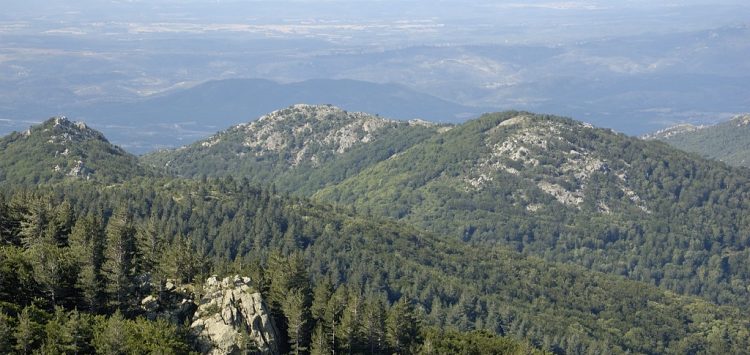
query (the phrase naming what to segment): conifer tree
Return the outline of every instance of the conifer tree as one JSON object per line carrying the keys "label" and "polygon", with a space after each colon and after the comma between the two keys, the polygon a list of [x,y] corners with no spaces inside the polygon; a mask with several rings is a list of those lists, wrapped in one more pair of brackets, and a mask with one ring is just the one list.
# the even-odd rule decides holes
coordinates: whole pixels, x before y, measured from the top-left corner
{"label": "conifer tree", "polygon": [[134,297],[136,285],[136,270],[137,252],[135,236],[135,230],[132,225],[132,219],[128,212],[124,209],[120,209],[111,217],[107,227],[107,239],[105,255],[105,261],[103,265],[103,270],[107,283],[106,288],[110,301],[111,307],[124,311],[128,311],[128,303]]}
{"label": "conifer tree", "polygon": [[64,354],[75,353],[78,349],[74,346],[75,339],[71,328],[67,327],[68,318],[64,311],[61,307],[56,307],[52,317],[44,326],[46,336],[42,345],[41,352],[45,354]]}
{"label": "conifer tree", "polygon": [[320,281],[315,284],[313,292],[313,301],[311,307],[311,315],[315,321],[322,321],[324,318],[327,305],[332,295],[332,284],[329,278],[325,277]]}
{"label": "conifer tree", "polygon": [[96,325],[93,340],[93,345],[97,353],[106,354],[124,354],[128,353],[127,343],[128,335],[127,322],[118,309],[108,318],[101,316],[97,317]]}
{"label": "conifer tree", "polygon": [[282,309],[287,320],[287,330],[291,352],[297,355],[304,353],[308,350],[309,340],[308,330],[310,321],[310,314],[308,302],[309,297],[304,294],[304,289],[294,289],[290,291],[282,304]]}
{"label": "conifer tree", "polygon": [[[269,290],[269,299],[272,312],[281,331],[286,330],[288,334],[294,333],[294,338],[300,338],[299,342],[304,349],[308,349],[310,336],[310,305],[312,300],[309,277],[305,268],[303,257],[301,253],[296,253],[287,258],[274,251],[269,258],[268,275],[271,282]],[[285,312],[290,309],[295,311],[294,317],[300,315],[294,324],[289,324]],[[292,300],[287,299],[290,293],[298,293],[300,297]],[[284,303],[292,303],[295,307],[289,307],[285,310]],[[289,343],[297,343],[296,339],[292,340],[290,335]],[[289,329],[289,327],[299,327],[298,329]],[[300,324],[305,325],[300,328]]]}
{"label": "conifer tree", "polygon": [[343,343],[339,336],[341,325],[341,319],[347,304],[348,294],[348,290],[345,285],[341,285],[336,288],[327,305],[324,318],[324,329],[329,339],[330,347],[334,350],[341,349]]}
{"label": "conifer tree", "polygon": [[421,342],[420,327],[420,322],[411,304],[403,298],[392,306],[388,313],[386,324],[387,331],[386,336],[389,345],[392,351],[397,354],[407,354],[414,351],[414,346]]}
{"label": "conifer tree", "polygon": [[312,333],[311,346],[311,355],[323,355],[332,354],[332,349],[330,344],[330,340],[325,329],[325,324],[320,320],[315,326]]}
{"label": "conifer tree", "polygon": [[362,343],[362,296],[350,293],[345,308],[344,308],[338,329],[338,337],[344,351],[349,354],[358,353]]}
{"label": "conifer tree", "polygon": [[157,268],[160,273],[169,278],[175,279],[184,283],[192,282],[196,276],[203,272],[206,267],[205,257],[203,252],[196,250],[190,241],[186,237],[178,236],[173,242],[164,248]]}
{"label": "conifer tree", "polygon": [[18,325],[17,325],[14,333],[14,337],[16,341],[15,350],[21,354],[30,354],[36,348],[41,337],[41,327],[34,318],[36,312],[32,311],[32,306],[24,308],[18,315]]}
{"label": "conifer tree", "polygon": [[151,270],[158,264],[165,241],[158,231],[158,217],[152,214],[149,218],[137,231],[137,243],[138,249],[141,254],[139,269],[144,271]]}
{"label": "conifer tree", "polygon": [[105,258],[104,253],[105,249],[106,237],[101,221],[101,217],[91,214],[78,219],[73,227],[69,241],[70,248],[72,252],[76,257],[80,266],[80,271],[77,282],[77,287],[81,290],[83,301],[87,310],[94,312],[100,311],[106,299],[105,288],[105,281],[102,269]]}
{"label": "conifer tree", "polygon": [[75,286],[79,271],[78,264],[68,248],[61,248],[47,242],[42,242],[34,245],[26,252],[32,265],[34,273],[34,278],[37,284],[40,285],[45,294],[53,305],[75,306],[76,300],[76,293]]}
{"label": "conifer tree", "polygon": [[22,214],[22,218],[20,224],[20,230],[19,232],[22,245],[26,248],[28,248],[38,243],[42,242],[46,234],[47,228],[51,218],[51,207],[49,202],[41,198],[36,197],[29,201],[28,202],[25,209]]}
{"label": "conifer tree", "polygon": [[19,221],[11,204],[6,202],[4,197],[0,194],[0,244],[18,245],[20,241],[18,234],[19,225]]}
{"label": "conifer tree", "polygon": [[46,227],[45,234],[46,240],[54,242],[57,246],[62,247],[67,246],[70,233],[74,223],[74,217],[72,207],[68,201],[64,201],[50,210],[50,220]]}
{"label": "conifer tree", "polygon": [[0,353],[4,354],[8,354],[12,352],[14,347],[13,348],[14,332],[13,323],[11,317],[0,311]]}
{"label": "conifer tree", "polygon": [[366,351],[372,354],[382,353],[385,349],[385,326],[386,314],[384,304],[380,299],[373,298],[369,298],[365,300],[362,319],[362,330],[366,344]]}

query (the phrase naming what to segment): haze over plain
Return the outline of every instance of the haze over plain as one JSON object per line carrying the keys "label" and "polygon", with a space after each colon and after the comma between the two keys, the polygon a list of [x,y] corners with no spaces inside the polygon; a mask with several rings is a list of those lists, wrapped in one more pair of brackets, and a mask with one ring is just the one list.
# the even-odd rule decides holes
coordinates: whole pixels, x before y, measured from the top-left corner
{"label": "haze over plain", "polygon": [[[186,144],[233,124],[249,121],[266,112],[302,101],[313,104],[328,103],[352,110],[365,110],[400,119],[420,117],[432,120],[458,122],[490,110],[517,109],[565,115],[630,134],[641,134],[681,122],[714,123],[748,110],[750,93],[745,85],[750,68],[750,28],[746,25],[750,7],[742,1],[624,1],[534,1],[528,2],[462,1],[75,1],[36,0],[6,4],[0,22],[0,131],[22,130],[55,114],[89,122],[130,151],[141,153],[160,147]],[[252,91],[264,88],[250,85],[238,93],[237,86],[214,83],[209,94],[199,85],[208,81],[240,78],[267,79],[280,86],[263,100],[270,108],[255,103]],[[300,82],[324,79],[325,86],[314,95]],[[407,110],[394,103],[397,98],[415,103]],[[438,104],[445,113],[435,112]]]}

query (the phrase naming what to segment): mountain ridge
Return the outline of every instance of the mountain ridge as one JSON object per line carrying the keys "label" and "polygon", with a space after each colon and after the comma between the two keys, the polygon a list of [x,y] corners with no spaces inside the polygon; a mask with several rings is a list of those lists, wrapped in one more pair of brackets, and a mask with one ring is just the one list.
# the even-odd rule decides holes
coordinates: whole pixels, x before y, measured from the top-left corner
{"label": "mountain ridge", "polygon": [[[567,262],[663,286],[681,293],[700,295],[719,303],[744,303],[749,290],[729,285],[749,281],[741,270],[745,269],[750,221],[742,215],[750,206],[750,173],[696,157],[659,142],[645,141],[563,117],[516,111],[488,114],[464,124],[442,128],[400,125],[374,141],[360,145],[320,166],[308,163],[293,166],[294,153],[302,150],[282,150],[270,155],[273,168],[258,168],[256,159],[245,155],[240,164],[218,164],[227,154],[237,156],[237,151],[213,146],[214,151],[200,156],[197,149],[179,151],[182,161],[169,158],[170,152],[158,158],[171,163],[169,168],[180,172],[181,166],[191,169],[187,176],[232,176],[260,183],[274,183],[280,191],[297,193],[420,226],[443,236],[481,244],[503,243],[511,248],[552,261]],[[389,151],[389,145],[404,140],[388,138],[391,134],[418,129],[422,130],[418,138]],[[718,260],[728,263],[715,278],[696,276]],[[290,134],[283,142],[305,142],[313,130],[295,138]],[[254,140],[262,145],[277,141],[266,139],[281,129]],[[379,158],[362,160],[375,154]]]}
{"label": "mountain ridge", "polygon": [[[457,126],[394,121],[328,106],[296,105],[226,130],[220,140],[209,138],[192,146],[212,153],[197,157],[198,161],[218,162],[221,151],[265,164],[251,169],[239,164],[235,173],[220,171],[221,165],[197,165],[193,175],[227,176],[197,180],[145,176],[123,180],[123,184],[76,183],[38,187],[38,193],[50,192],[81,212],[94,205],[111,213],[124,204],[149,235],[181,236],[202,255],[237,264],[267,258],[270,250],[303,251],[317,280],[328,275],[381,293],[388,298],[408,297],[429,313],[431,323],[456,325],[463,330],[478,328],[531,339],[556,352],[598,349],[603,352],[684,353],[694,349],[718,349],[711,340],[720,335],[737,350],[746,344],[747,315],[740,310],[747,298],[748,242],[750,172],[694,157],[659,142],[645,142],[567,118],[514,111],[490,114]],[[34,146],[61,148],[48,142],[50,135],[67,140],[106,142],[100,133],[66,120],[52,119],[28,132],[34,141],[22,147],[35,154]],[[279,191],[311,194],[312,200],[254,187],[250,184],[276,185]],[[385,150],[394,142],[402,143],[398,152]],[[55,127],[61,132],[81,132],[75,136],[55,134]]]}
{"label": "mountain ridge", "polygon": [[750,114],[739,114],[727,121],[705,126],[694,126],[687,124],[683,124],[665,129],[643,137],[652,140],[661,140],[679,149],[698,154],[706,158],[718,160],[734,166],[750,167]]}
{"label": "mountain ridge", "polygon": [[193,87],[165,93],[131,102],[107,103],[98,103],[65,109],[68,115],[98,127],[112,139],[134,153],[145,153],[162,147],[177,147],[204,137],[218,130],[241,123],[280,108],[299,103],[324,104],[333,104],[346,110],[376,113],[382,116],[400,120],[421,119],[437,122],[459,122],[475,117],[491,109],[487,108],[465,106],[413,90],[401,85],[368,82],[346,79],[314,79],[290,83],[280,83],[263,79],[224,79],[204,82]]}
{"label": "mountain ridge", "polygon": [[[750,172],[701,159],[658,142],[647,142],[564,118],[518,112],[504,112],[485,116],[456,127],[442,135],[432,137],[394,158],[374,165],[352,177],[316,192],[314,198],[364,209],[450,236],[477,243],[504,243],[517,250],[551,260],[580,264],[599,271],[617,274],[667,287],[682,293],[698,294],[717,302],[743,302],[748,290],[727,286],[733,282],[743,283],[747,278],[742,270],[748,266],[741,255],[750,256],[746,238],[750,225],[743,215],[750,205],[740,201],[750,197]],[[721,270],[718,278],[693,278],[719,259],[731,265]]]}
{"label": "mountain ridge", "polygon": [[[162,168],[179,176],[193,177],[210,172],[217,175],[232,175],[249,178],[253,182],[269,185],[274,183],[285,191],[311,191],[321,186],[335,183],[378,161],[387,159],[439,131],[451,127],[417,120],[399,121],[359,112],[350,112],[331,105],[316,105],[298,104],[274,111],[251,122],[243,123],[187,146],[172,150],[159,151],[142,156],[142,161],[158,169]],[[309,174],[321,175],[310,181]],[[254,175],[240,173],[244,171],[255,171]]]}

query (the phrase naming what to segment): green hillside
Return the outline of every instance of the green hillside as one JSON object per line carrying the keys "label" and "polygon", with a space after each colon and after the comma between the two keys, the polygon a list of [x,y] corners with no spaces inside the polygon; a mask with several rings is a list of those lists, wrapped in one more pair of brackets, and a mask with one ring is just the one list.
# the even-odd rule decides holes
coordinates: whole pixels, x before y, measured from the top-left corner
{"label": "green hillside", "polygon": [[[353,214],[349,211],[296,198],[286,198],[232,179],[197,181],[138,179],[120,186],[102,188],[89,184],[70,184],[9,197],[10,204],[1,209],[6,211],[19,202],[51,198],[54,206],[71,206],[76,216],[103,211],[111,223],[118,223],[125,204],[139,239],[154,236],[164,255],[156,265],[164,265],[168,273],[191,280],[200,273],[224,273],[247,269],[263,290],[269,283],[268,296],[273,300],[279,254],[303,257],[306,273],[316,286],[330,279],[335,288],[345,288],[367,299],[381,299],[390,303],[407,299],[419,310],[425,326],[464,331],[479,329],[520,339],[528,339],[541,348],[560,353],[662,353],[711,352],[723,348],[740,353],[747,349],[749,318],[736,308],[716,306],[699,299],[679,296],[656,287],[610,275],[589,271],[581,267],[547,262],[498,247],[475,246],[425,233],[401,223]],[[35,290],[23,288],[11,295],[1,301],[34,300]],[[24,275],[3,267],[4,279],[23,279]],[[138,249],[136,260],[149,260],[147,249]],[[119,305],[127,310],[136,298]],[[76,299],[58,294],[58,301]],[[182,249],[186,244],[193,252]]]}
{"label": "green hillside", "polygon": [[109,143],[102,134],[79,122],[73,122],[61,117],[50,119],[23,132],[15,132],[0,139],[0,184],[32,184],[73,179],[94,180],[105,182],[116,182],[144,174],[145,170],[140,166],[136,157]]}
{"label": "green hillside", "polygon": [[[28,186],[32,179],[7,179],[0,191],[0,315],[1,349],[48,351],[62,323],[83,322],[77,329],[86,333],[83,349],[107,349],[107,327],[127,327],[129,333],[120,341],[133,351],[183,352],[193,347],[190,333],[179,324],[157,324],[137,318],[146,315],[140,301],[147,295],[161,295],[167,277],[197,288],[208,275],[249,275],[281,328],[283,352],[301,348],[342,352],[407,352],[528,353],[539,349],[558,354],[611,353],[745,353],[750,346],[750,317],[744,310],[748,303],[750,219],[747,215],[750,172],[696,157],[658,142],[643,141],[564,118],[519,112],[492,113],[457,127],[398,122],[324,106],[298,105],[231,129],[181,150],[162,152],[143,158],[150,164],[193,179],[149,175],[131,155],[101,155],[102,151],[116,152],[97,131],[56,118],[24,134],[19,132],[3,139],[8,149],[0,164],[19,164],[15,157],[29,157],[24,176],[46,176],[48,156],[92,161],[88,175],[49,176],[37,187]],[[141,344],[135,339],[156,329],[164,330]],[[313,199],[292,196],[289,192],[311,194]],[[56,147],[67,154],[48,152]]]}
{"label": "green hillside", "polygon": [[575,263],[591,269],[651,283],[681,293],[699,295],[720,303],[747,306],[750,269],[748,257],[750,173],[713,162],[699,159],[658,142],[646,142],[567,119],[518,112],[487,115],[429,139],[400,155],[371,167],[337,185],[328,187],[317,193],[316,198],[346,205],[413,224],[452,238],[483,244],[503,244],[522,252],[549,260]]}
{"label": "green hillside", "polygon": [[237,126],[185,147],[148,154],[142,158],[144,163],[180,176],[188,177],[232,175],[236,177],[247,178],[254,183],[275,184],[280,190],[310,194],[327,185],[334,184],[377,162],[384,160],[437,133],[443,127],[422,121],[405,122],[389,120],[363,113],[350,112],[331,106],[296,105],[285,109],[275,111],[255,121]]}
{"label": "green hillside", "polygon": [[679,149],[695,153],[704,157],[721,161],[734,166],[750,167],[750,115],[740,115],[728,121],[711,126],[687,126],[683,125],[681,129],[670,128],[647,136],[647,139],[661,140]]}

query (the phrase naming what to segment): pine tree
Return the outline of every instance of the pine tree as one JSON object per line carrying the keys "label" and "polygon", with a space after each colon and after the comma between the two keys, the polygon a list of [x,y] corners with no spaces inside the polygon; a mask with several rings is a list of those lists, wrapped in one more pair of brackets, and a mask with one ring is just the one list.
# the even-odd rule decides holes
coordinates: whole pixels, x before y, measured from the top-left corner
{"label": "pine tree", "polygon": [[72,252],[76,257],[80,266],[80,271],[76,286],[81,290],[85,308],[93,312],[100,311],[106,299],[105,288],[105,281],[102,272],[102,268],[105,258],[104,254],[105,248],[106,237],[100,217],[92,214],[77,219],[72,231],[69,240],[70,248]]}
{"label": "pine tree", "polygon": [[68,201],[64,201],[50,210],[51,215],[45,231],[45,239],[52,241],[59,247],[63,247],[68,245],[68,238],[74,223],[74,217],[72,207]]}
{"label": "pine tree", "polygon": [[308,350],[309,340],[309,332],[308,330],[310,321],[309,296],[303,293],[306,291],[302,289],[295,289],[290,291],[282,304],[282,309],[287,320],[287,330],[291,352],[297,355],[304,353]]}
{"label": "pine tree", "polygon": [[349,354],[358,353],[363,342],[362,339],[362,309],[363,307],[362,296],[350,293],[345,308],[344,308],[338,329],[339,334],[338,334],[343,350]]}
{"label": "pine tree", "polygon": [[77,261],[68,248],[61,248],[47,241],[33,244],[26,253],[29,257],[34,271],[34,280],[40,285],[50,301],[54,305],[63,305],[71,307],[75,305],[77,293],[75,289],[76,280],[78,276],[79,270]]}
{"label": "pine tree", "polygon": [[13,350],[14,329],[11,317],[0,311],[0,354],[10,354]]}
{"label": "pine tree", "polygon": [[160,273],[169,278],[178,280],[184,283],[192,282],[196,276],[205,271],[206,267],[206,263],[204,253],[196,250],[190,241],[185,237],[178,236],[175,240],[164,249],[158,264],[158,269]]}
{"label": "pine tree", "polygon": [[316,325],[312,333],[311,346],[311,355],[319,355],[332,354],[333,350],[330,344],[330,340],[325,329],[325,324],[320,320]]}
{"label": "pine tree", "polygon": [[67,320],[64,326],[66,330],[70,335],[71,343],[69,344],[70,352],[75,354],[82,353],[82,354],[95,352],[91,346],[91,342],[93,338],[92,318],[90,315],[74,310],[67,313]]}
{"label": "pine tree", "polygon": [[128,336],[127,322],[118,309],[114,314],[108,318],[101,316],[97,317],[93,340],[93,344],[97,353],[106,354],[128,354],[127,346]]}
{"label": "pine tree", "polygon": [[348,292],[346,285],[340,285],[334,292],[327,305],[324,318],[324,330],[328,337],[330,346],[335,352],[342,348],[342,342],[339,335],[341,324],[341,319],[347,304]]}
{"label": "pine tree", "polygon": [[61,307],[56,307],[53,316],[44,326],[46,336],[43,343],[41,352],[45,354],[64,354],[73,353],[77,350],[73,344],[75,340],[70,328],[67,327],[67,316]]}
{"label": "pine tree", "polygon": [[19,245],[20,241],[18,234],[20,225],[14,209],[11,204],[6,202],[4,197],[0,194],[0,244]]}
{"label": "pine tree", "polygon": [[371,354],[377,354],[382,353],[385,349],[385,326],[386,314],[384,304],[380,299],[369,298],[365,300],[362,321],[362,331],[367,343],[366,350]]}
{"label": "pine tree", "polygon": [[137,245],[141,255],[140,264],[139,269],[144,271],[153,270],[158,263],[160,258],[160,254],[163,249],[165,242],[164,238],[159,234],[158,227],[159,222],[157,216],[152,214],[149,219],[145,222],[144,227],[138,228],[137,237]]}
{"label": "pine tree", "polygon": [[137,253],[135,235],[135,231],[132,225],[131,218],[128,212],[121,208],[110,220],[107,226],[107,239],[105,255],[105,261],[103,265],[103,270],[107,284],[106,288],[110,301],[111,307],[124,311],[128,311],[128,302],[132,300],[135,296],[136,282],[136,269]]}
{"label": "pine tree", "polygon": [[51,205],[49,201],[38,197],[32,199],[25,205],[26,207],[22,214],[19,233],[22,245],[27,249],[34,245],[43,241],[46,236],[46,232],[51,218]]}
{"label": "pine tree", "polygon": [[412,306],[403,298],[392,306],[388,313],[386,324],[386,338],[392,351],[397,354],[407,354],[413,352],[415,345],[421,343],[420,327],[420,323]]}
{"label": "pine tree", "polygon": [[316,283],[313,292],[313,301],[311,307],[311,314],[314,320],[319,321],[323,320],[325,313],[327,305],[332,295],[332,290],[333,286],[329,278],[325,277],[320,281]]}
{"label": "pine tree", "polygon": [[15,350],[22,354],[29,354],[38,347],[41,336],[41,327],[34,318],[36,312],[32,309],[33,305],[29,307],[25,307],[18,316],[18,324],[14,333],[14,337],[16,341]]}
{"label": "pine tree", "polygon": [[[295,332],[295,337],[301,338],[300,343],[306,350],[308,348],[310,336],[309,322],[310,318],[311,291],[309,277],[305,268],[303,257],[301,253],[296,253],[287,258],[276,252],[269,257],[268,268],[269,279],[271,282],[269,290],[269,299],[272,313],[274,314],[277,321],[277,325],[282,333],[285,329],[289,335]],[[295,330],[290,330],[289,327],[294,326],[299,326],[299,323],[295,324],[288,324],[288,320],[285,314],[284,304],[287,302],[287,296],[292,293],[299,293],[302,297],[301,302],[304,315],[304,320],[305,326]],[[298,342],[289,338],[290,344]],[[296,334],[299,330],[300,334]]]}

